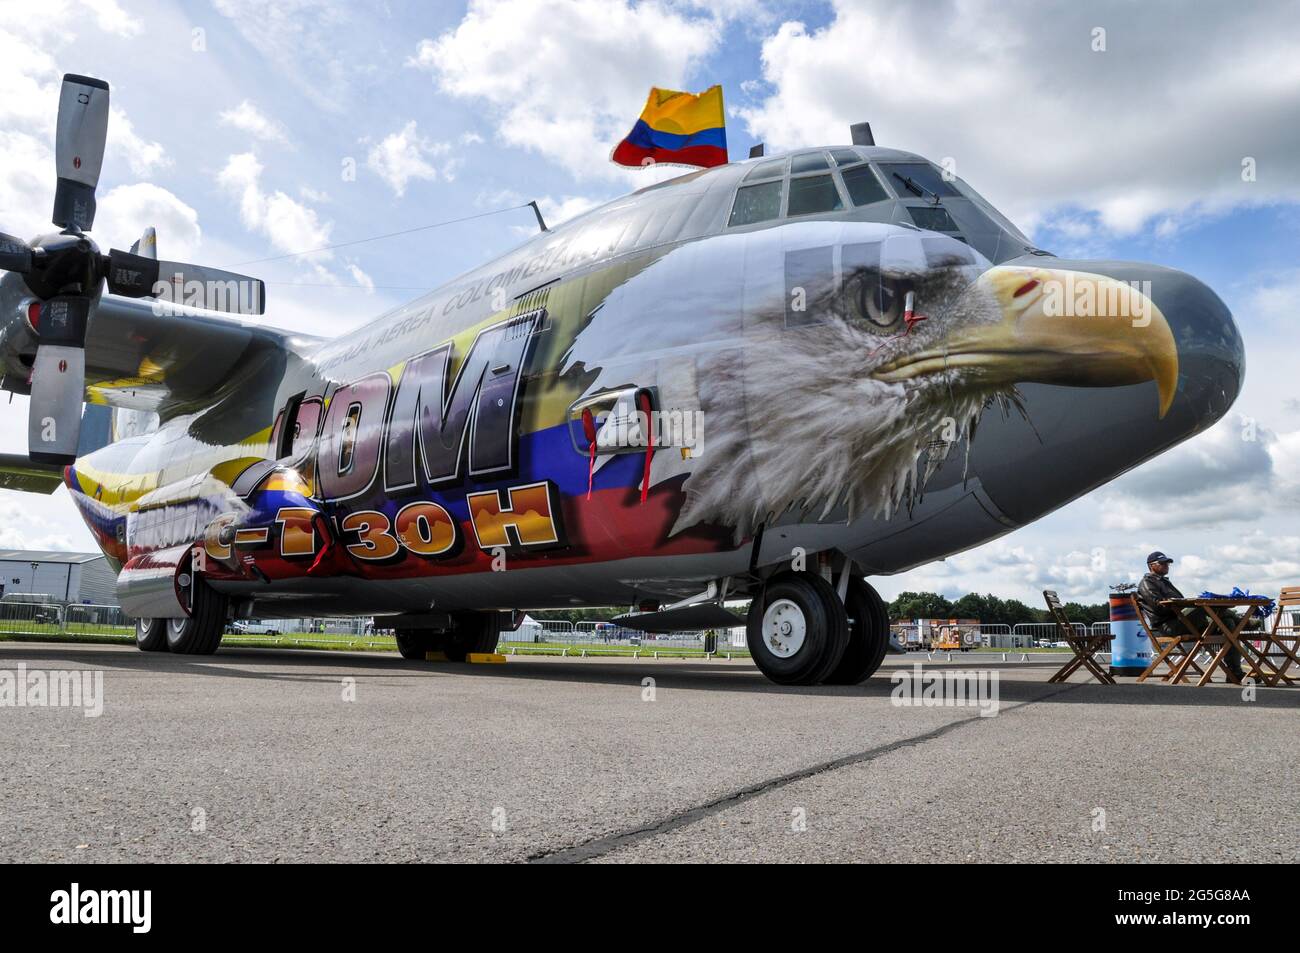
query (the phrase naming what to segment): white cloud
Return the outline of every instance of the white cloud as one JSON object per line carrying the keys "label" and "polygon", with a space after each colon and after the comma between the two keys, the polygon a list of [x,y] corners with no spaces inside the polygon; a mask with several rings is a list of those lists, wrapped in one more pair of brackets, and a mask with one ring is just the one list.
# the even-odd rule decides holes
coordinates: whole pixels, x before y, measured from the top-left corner
{"label": "white cloud", "polygon": [[[1182,221],[1233,207],[1300,200],[1300,126],[1282,119],[1300,98],[1300,18],[1279,16],[1274,7],[1199,5],[1194,17],[1165,5],[1136,5],[1118,0],[1082,5],[1050,6],[1026,0],[948,0],[926,5],[923,17],[914,5],[887,6],[836,0],[833,21],[820,31],[787,21],[762,44],[763,76],[774,92],[739,110],[754,135],[776,148],[846,142],[851,121],[870,120],[878,143],[919,152],[933,160],[955,157],[959,174],[1026,228],[1055,206],[1076,219],[1081,211],[1113,233],[1132,233],[1154,220],[1166,235]],[[1245,153],[1260,158],[1258,181],[1245,184],[1240,173]],[[1092,29],[1107,23],[1107,51],[1092,52]]]}
{"label": "white cloud", "polygon": [[445,143],[434,142],[419,136],[416,122],[412,120],[404,125],[402,129],[387,136],[369,150],[367,157],[367,167],[381,177],[398,197],[403,196],[410,180],[435,181],[438,177],[438,170],[429,160],[446,154],[450,147]]}
{"label": "white cloud", "polygon": [[321,110],[341,112],[350,100],[356,65],[342,51],[343,41],[356,33],[348,6],[328,0],[212,0],[216,10],[227,17],[246,42],[261,54],[266,63]]}
{"label": "white cloud", "polygon": [[701,60],[716,49],[722,31],[717,17],[647,0],[473,0],[457,28],[420,42],[410,64],[430,72],[442,90],[453,96],[487,102],[497,120],[497,136],[507,144],[539,153],[579,178],[595,175],[626,180],[630,175],[607,162],[611,148],[625,134],[640,113],[650,86],[685,88]]}
{"label": "white cloud", "polygon": [[52,150],[33,136],[10,130],[0,130],[0,229],[26,239],[55,230],[50,224],[55,182]]}
{"label": "white cloud", "polygon": [[372,278],[354,263],[348,263],[346,267],[349,274],[357,285],[372,293],[374,292],[375,286]]}
{"label": "white cloud", "polygon": [[[263,166],[251,152],[231,156],[217,177],[218,184],[238,202],[240,220],[245,227],[266,237],[275,251],[295,255],[296,262],[307,267],[314,279],[335,286],[343,283],[339,275],[329,267],[337,258],[332,250],[318,250],[331,243],[332,222],[321,220],[315,209],[278,190],[268,190],[262,186]],[[371,294],[375,284],[358,265],[350,262],[343,267],[354,282]],[[309,325],[308,330],[320,331]]]}
{"label": "white cloud", "polygon": [[167,167],[172,161],[167,157],[164,147],[158,142],[144,139],[135,132],[132,123],[123,110],[114,108],[110,112],[106,144],[106,153],[120,155],[125,158],[132,172],[139,177],[148,177],[156,170]]}
{"label": "white cloud", "polygon": [[594,199],[584,196],[569,195],[557,200],[548,195],[537,200],[539,207],[548,226],[558,225],[582,214],[603,203],[604,199]]}
{"label": "white cloud", "polygon": [[221,122],[248,133],[258,140],[280,145],[288,145],[289,141],[287,131],[282,123],[265,115],[250,100],[243,100],[238,106],[224,111],[218,116]]}
{"label": "white cloud", "polygon": [[115,0],[81,0],[81,7],[95,17],[98,26],[102,31],[124,37],[132,37],[142,32],[142,26],[139,21],[130,17]]}
{"label": "white cloud", "polygon": [[[548,195],[539,197],[536,201],[548,228],[553,228],[571,219],[575,218],[604,203],[607,199],[596,199],[579,195],[569,195],[559,199]],[[537,225],[529,223],[510,226],[512,232],[522,237],[531,237],[537,234]],[[487,204],[501,204],[524,201],[513,192],[501,193],[498,201],[493,201]]]}
{"label": "white cloud", "polygon": [[[261,186],[262,165],[251,152],[230,156],[226,165],[218,175],[218,184],[238,200],[241,220],[245,227],[266,237],[276,251],[288,253],[314,249],[329,244],[331,223],[321,223],[314,209],[297,201],[280,190],[266,191]],[[332,257],[330,252],[318,252],[303,258],[320,262]]]}
{"label": "white cloud", "polygon": [[[19,10],[17,6],[0,7],[0,98],[0,229],[26,237],[53,230],[50,221],[55,183],[54,138],[62,71],[58,55],[72,39],[71,32],[83,19],[81,8],[67,2],[53,2],[43,7],[39,17]],[[105,155],[108,159],[122,158],[136,177],[147,177],[170,163],[163,146],[138,135],[125,111],[117,107],[111,108]],[[123,36],[134,35],[136,24],[126,19],[120,8],[111,3],[97,9],[93,21],[101,29]]]}
{"label": "white cloud", "polygon": [[150,182],[116,187],[100,197],[96,221],[97,231],[108,238],[117,247],[127,248],[149,225],[157,229],[160,257],[171,260],[192,261],[197,251],[201,237],[197,211],[168,191]]}

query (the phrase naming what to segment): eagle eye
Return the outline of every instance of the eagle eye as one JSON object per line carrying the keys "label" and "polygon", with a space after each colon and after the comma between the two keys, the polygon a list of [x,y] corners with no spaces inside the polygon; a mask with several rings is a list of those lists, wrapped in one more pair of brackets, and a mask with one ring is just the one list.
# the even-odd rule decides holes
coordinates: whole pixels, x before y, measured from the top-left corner
{"label": "eagle eye", "polygon": [[907,291],[912,290],[912,282],[908,279],[884,275],[874,269],[862,269],[853,276],[849,284],[851,311],[856,323],[875,333],[892,333],[903,324],[904,304]]}

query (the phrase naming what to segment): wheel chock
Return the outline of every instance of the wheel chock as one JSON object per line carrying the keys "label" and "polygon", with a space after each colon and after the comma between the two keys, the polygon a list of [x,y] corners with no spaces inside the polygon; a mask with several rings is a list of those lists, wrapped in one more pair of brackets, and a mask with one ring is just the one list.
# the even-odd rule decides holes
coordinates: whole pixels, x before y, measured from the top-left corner
{"label": "wheel chock", "polygon": [[475,664],[504,664],[507,660],[505,655],[494,653],[467,653],[467,662]]}
{"label": "wheel chock", "polygon": [[444,662],[450,661],[443,651],[428,651],[425,655],[425,661]]}

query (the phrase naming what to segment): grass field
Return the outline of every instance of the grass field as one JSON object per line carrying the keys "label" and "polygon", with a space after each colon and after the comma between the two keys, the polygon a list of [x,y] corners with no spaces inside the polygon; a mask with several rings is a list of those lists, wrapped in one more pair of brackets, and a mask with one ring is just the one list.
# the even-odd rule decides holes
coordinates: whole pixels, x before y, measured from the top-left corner
{"label": "grass field", "polygon": [[[613,645],[598,643],[571,645],[563,643],[503,643],[498,650],[506,654],[561,655],[581,657],[585,651],[586,657],[612,656],[617,657],[643,657],[680,658],[704,658],[706,653],[701,648],[666,646],[658,647],[651,643],[635,646]],[[749,657],[747,649],[739,649],[720,643],[715,656]]]}
{"label": "grass field", "polygon": [[[675,646],[657,646],[652,642],[637,646],[592,643],[575,645],[549,642],[545,643],[502,643],[497,650],[506,654],[580,657],[705,658],[703,648]],[[296,648],[326,650],[396,652],[396,643],[391,637],[379,635],[361,636],[338,634],[321,637],[293,633],[274,636],[226,635],[222,645],[233,647]],[[0,620],[0,640],[21,641],[64,641],[90,643],[129,644],[134,643],[134,630],[128,627],[100,626],[94,631],[61,631],[57,625],[18,621]],[[1069,648],[1004,649],[982,647],[967,653],[952,652],[953,659],[969,656],[975,658],[983,654],[1069,654]],[[748,658],[748,650],[720,643],[714,657]],[[902,656],[924,661],[927,653],[912,652]],[[946,650],[936,654],[946,655]]]}

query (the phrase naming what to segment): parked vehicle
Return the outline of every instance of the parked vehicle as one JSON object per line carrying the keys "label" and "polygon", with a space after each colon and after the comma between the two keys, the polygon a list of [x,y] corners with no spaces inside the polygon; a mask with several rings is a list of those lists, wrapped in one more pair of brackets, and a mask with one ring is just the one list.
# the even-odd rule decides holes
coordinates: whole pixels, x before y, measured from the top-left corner
{"label": "parked vehicle", "polygon": [[280,632],[277,625],[265,623],[260,620],[234,620],[229,624],[227,629],[231,634],[246,635],[253,635],[257,634],[273,636],[278,636]]}

